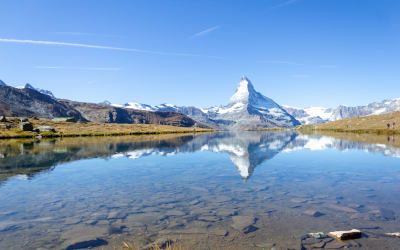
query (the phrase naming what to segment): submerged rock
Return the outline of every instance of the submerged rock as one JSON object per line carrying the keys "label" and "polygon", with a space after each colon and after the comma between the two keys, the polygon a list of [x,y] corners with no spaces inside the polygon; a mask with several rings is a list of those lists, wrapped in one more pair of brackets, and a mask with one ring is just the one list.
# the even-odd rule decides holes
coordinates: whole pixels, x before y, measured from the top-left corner
{"label": "submerged rock", "polygon": [[395,232],[393,233],[386,233],[385,235],[393,237],[397,237],[400,238],[400,232]]}
{"label": "submerged rock", "polygon": [[384,208],[381,209],[373,210],[369,212],[371,215],[373,219],[377,219],[389,221],[387,220],[395,220],[395,212],[392,210]]}
{"label": "submerged rock", "polygon": [[301,249],[306,250],[310,249],[323,248],[327,245],[326,244],[334,240],[322,232],[318,232],[316,233],[310,233],[303,237],[302,238],[301,245]]}
{"label": "submerged rock", "polygon": [[362,234],[360,230],[354,229],[346,231],[337,231],[329,232],[328,234],[329,236],[337,239],[342,240],[356,239],[361,238]]}
{"label": "submerged rock", "polygon": [[109,243],[105,240],[100,238],[96,238],[96,239],[84,241],[79,242],[71,244],[65,249],[67,250],[84,249],[92,248],[97,247],[103,246],[108,244]]}
{"label": "submerged rock", "polygon": [[231,218],[233,222],[231,226],[237,230],[247,234],[255,231],[259,229],[253,225],[256,223],[257,218],[253,216],[235,216]]}
{"label": "submerged rock", "polygon": [[325,233],[321,232],[317,232],[315,233],[309,233],[307,236],[312,238],[319,239],[327,238],[328,237]]}
{"label": "submerged rock", "polygon": [[324,215],[325,214],[315,209],[309,209],[305,211],[304,210],[303,214],[308,215],[314,217],[319,217]]}
{"label": "submerged rock", "polygon": [[331,204],[327,206],[329,208],[333,210],[340,211],[338,212],[353,213],[358,213],[358,211],[357,210],[350,207],[348,207],[340,205],[335,204]]}
{"label": "submerged rock", "polygon": [[173,245],[174,243],[175,242],[171,239],[167,238],[159,238],[154,242],[143,247],[142,249],[145,250],[160,249],[164,249]]}

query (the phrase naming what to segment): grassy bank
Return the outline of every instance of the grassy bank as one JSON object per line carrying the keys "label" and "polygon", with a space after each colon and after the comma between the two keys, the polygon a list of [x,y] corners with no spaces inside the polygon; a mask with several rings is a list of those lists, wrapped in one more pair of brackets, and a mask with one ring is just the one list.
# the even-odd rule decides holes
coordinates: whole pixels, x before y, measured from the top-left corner
{"label": "grassy bank", "polygon": [[[42,132],[38,133],[29,131],[23,131],[16,126],[9,129],[0,129],[0,139],[23,138],[33,138],[39,135],[44,138],[61,137],[72,137],[95,136],[110,136],[133,135],[169,134],[186,133],[213,132],[213,129],[179,127],[163,125],[147,124],[128,124],[94,123],[90,122],[86,123],[62,122],[56,122],[45,119],[28,119],[34,127],[43,126],[52,126],[57,132]],[[12,124],[11,119],[10,122]]]}
{"label": "grassy bank", "polygon": [[318,125],[310,125],[300,126],[297,130],[304,131],[328,131],[346,133],[370,134],[389,135],[396,135],[400,134],[400,112],[393,112],[393,113],[354,118],[340,120]]}

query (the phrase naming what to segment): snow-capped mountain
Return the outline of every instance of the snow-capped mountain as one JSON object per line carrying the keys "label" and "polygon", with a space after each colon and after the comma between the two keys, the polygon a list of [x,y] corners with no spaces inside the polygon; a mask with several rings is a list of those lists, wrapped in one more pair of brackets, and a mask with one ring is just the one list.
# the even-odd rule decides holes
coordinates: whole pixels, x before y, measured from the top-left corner
{"label": "snow-capped mountain", "polygon": [[330,120],[330,118],[333,114],[333,110],[329,108],[317,107],[310,107],[302,109],[303,108],[297,108],[288,106],[284,106],[285,110],[294,117],[302,124],[317,124],[324,123]]}
{"label": "snow-capped mountain", "polygon": [[228,105],[215,108],[208,109],[207,113],[211,119],[230,122],[229,128],[249,128],[272,127],[293,127],[301,124],[283,108],[271,99],[256,91],[254,87],[248,78],[242,76],[237,89],[233,96],[231,97]]}
{"label": "snow-capped mountain", "polygon": [[23,86],[21,86],[15,87],[21,89],[25,88],[26,89],[32,89],[37,91],[41,93],[49,96],[53,98],[55,98],[55,97],[51,91],[38,88],[33,87],[31,84],[27,83]]}
{"label": "snow-capped mountain", "polygon": [[144,104],[133,102],[129,102],[127,103],[122,105],[118,104],[112,104],[112,106],[123,108],[132,109],[148,111],[156,111],[156,108],[150,105]]}
{"label": "snow-capped mountain", "polygon": [[199,108],[191,106],[180,106],[169,104],[152,105],[130,102],[122,105],[118,104],[113,104],[111,106],[155,112],[177,112],[188,116],[196,121],[214,128],[231,129],[250,129],[266,127],[293,127],[302,124],[316,124],[348,118],[382,114],[396,111],[400,111],[400,98],[396,99],[390,99],[380,102],[376,102],[363,106],[358,106],[354,107],[341,105],[341,106],[334,108],[315,107],[299,108],[288,106],[281,106],[271,99],[256,91],[253,85],[248,78],[242,77],[238,87],[227,105],[205,108]]}
{"label": "snow-capped mountain", "polygon": [[284,107],[288,112],[303,124],[315,124],[338,120],[349,118],[383,114],[398,111],[400,111],[400,98],[395,99],[387,99],[380,102],[376,102],[363,106],[356,106],[354,107],[341,105],[336,108],[332,108],[312,107],[301,109],[303,108],[296,108],[288,106]]}
{"label": "snow-capped mountain", "polygon": [[242,77],[239,83],[239,86],[227,105],[217,107],[205,108],[201,108],[182,106],[178,106],[170,104],[163,104],[155,106],[133,102],[122,105],[116,104],[112,106],[150,111],[171,112],[178,112],[188,116],[197,121],[216,128],[245,128],[247,129],[265,127],[292,127],[301,124],[283,108],[271,99],[256,91],[248,78]]}

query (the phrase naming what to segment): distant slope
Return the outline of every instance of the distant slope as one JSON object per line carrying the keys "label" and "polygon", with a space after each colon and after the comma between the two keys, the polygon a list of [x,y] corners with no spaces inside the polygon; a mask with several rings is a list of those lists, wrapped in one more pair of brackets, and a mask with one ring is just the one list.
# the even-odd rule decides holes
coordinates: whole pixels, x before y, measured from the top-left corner
{"label": "distant slope", "polygon": [[304,108],[298,108],[287,106],[284,107],[288,112],[303,124],[316,124],[339,120],[349,118],[385,114],[393,112],[400,111],[400,97],[395,99],[387,99],[379,102],[375,102],[362,106],[347,106],[341,105],[335,108],[312,107]]}
{"label": "distant slope", "polygon": [[86,103],[67,100],[57,99],[48,91],[35,88],[32,85],[28,84],[23,87],[12,87],[7,85],[3,82],[0,82],[0,115],[12,117],[38,117],[51,119],[57,117],[73,117],[79,121],[90,121],[100,123],[117,123],[140,124],[150,124],[167,125],[185,127],[207,127],[185,115],[177,112],[155,112],[115,107],[105,104]]}
{"label": "distant slope", "polygon": [[[367,132],[390,133],[396,133],[400,132],[400,112],[395,112],[386,114],[378,115],[372,115],[364,117],[344,119],[326,123],[324,124],[315,125],[314,128],[318,130],[330,130],[346,132]],[[391,126],[388,128],[388,124]]]}
{"label": "distant slope", "polygon": [[62,117],[73,117],[79,120],[85,120],[78,111],[66,105],[61,103],[51,96],[44,94],[32,88],[16,88],[4,85],[0,85],[0,115],[13,116],[23,116],[30,117],[35,116],[47,118]]}
{"label": "distant slope", "polygon": [[79,102],[67,100],[58,100],[62,103],[80,112],[85,119],[91,121],[101,123],[116,123],[139,124],[152,124],[167,125],[185,127],[191,127],[195,126],[202,127],[207,127],[182,114],[175,112],[155,112],[131,109],[127,109],[115,107],[108,105],[89,103]]}

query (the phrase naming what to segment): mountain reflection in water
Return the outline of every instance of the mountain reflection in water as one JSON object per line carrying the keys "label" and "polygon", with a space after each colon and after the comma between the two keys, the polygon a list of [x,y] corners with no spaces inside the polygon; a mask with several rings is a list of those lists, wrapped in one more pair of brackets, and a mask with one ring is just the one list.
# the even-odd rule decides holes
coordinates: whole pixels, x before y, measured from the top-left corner
{"label": "mountain reflection in water", "polygon": [[[172,135],[98,138],[71,138],[36,141],[24,141],[18,140],[4,141],[0,142],[0,181],[6,180],[10,177],[28,178],[39,172],[50,170],[59,164],[83,159],[100,158],[110,158],[127,157],[133,160],[152,155],[169,156],[188,152],[207,151],[228,154],[232,163],[237,169],[240,176],[244,179],[250,178],[256,167],[275,156],[281,152],[287,153],[299,150],[315,150],[334,149],[343,151],[350,150],[360,150],[375,153],[380,153],[386,156],[400,157],[400,148],[385,144],[386,140],[382,139],[375,143],[356,141],[345,138],[336,138],[331,136],[313,135],[303,135],[292,132],[245,132],[241,131],[198,135]],[[393,142],[394,138],[388,138],[386,142]]]}

